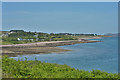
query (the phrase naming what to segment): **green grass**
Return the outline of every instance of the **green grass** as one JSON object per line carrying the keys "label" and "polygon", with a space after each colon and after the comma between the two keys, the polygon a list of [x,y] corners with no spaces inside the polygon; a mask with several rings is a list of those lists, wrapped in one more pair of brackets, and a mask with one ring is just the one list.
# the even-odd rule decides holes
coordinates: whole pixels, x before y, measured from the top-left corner
{"label": "green grass", "polygon": [[25,61],[19,60],[17,61],[13,59],[6,56],[3,56],[2,60],[2,64],[3,76],[5,78],[118,78],[118,74],[114,74],[105,72],[98,70],[92,70],[91,72],[82,70],[77,70],[79,69],[72,68],[66,65],[61,65],[57,64],[47,63],[36,60],[35,61],[29,60],[26,59]]}

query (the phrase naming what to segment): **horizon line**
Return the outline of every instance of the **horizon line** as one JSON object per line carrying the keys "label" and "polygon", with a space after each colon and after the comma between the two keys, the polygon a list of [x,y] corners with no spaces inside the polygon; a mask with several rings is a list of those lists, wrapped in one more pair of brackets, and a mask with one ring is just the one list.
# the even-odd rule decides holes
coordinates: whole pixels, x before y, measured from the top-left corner
{"label": "horizon line", "polygon": [[1,0],[1,2],[119,2],[120,0]]}

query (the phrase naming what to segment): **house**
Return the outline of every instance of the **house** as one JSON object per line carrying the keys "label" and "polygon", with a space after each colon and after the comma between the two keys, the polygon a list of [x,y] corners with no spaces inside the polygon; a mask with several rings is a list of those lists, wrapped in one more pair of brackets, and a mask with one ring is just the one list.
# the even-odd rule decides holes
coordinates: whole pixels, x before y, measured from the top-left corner
{"label": "house", "polygon": [[0,36],[3,37],[5,37],[9,35],[9,33],[4,33],[6,34],[1,34]]}
{"label": "house", "polygon": [[29,40],[33,41],[33,39],[25,39],[19,38],[17,39],[18,41],[25,40]]}
{"label": "house", "polygon": [[17,39],[18,41],[23,40],[22,38],[19,38]]}

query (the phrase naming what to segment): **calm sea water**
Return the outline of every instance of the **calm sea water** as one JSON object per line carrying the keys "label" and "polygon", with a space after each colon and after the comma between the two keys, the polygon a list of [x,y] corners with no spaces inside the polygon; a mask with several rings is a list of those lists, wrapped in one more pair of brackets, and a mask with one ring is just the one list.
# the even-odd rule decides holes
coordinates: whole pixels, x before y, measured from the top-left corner
{"label": "calm sea water", "polygon": [[24,59],[22,60],[26,59],[23,57],[27,57],[29,61],[30,60],[35,60],[35,56],[36,57],[38,61],[39,60],[43,62],[43,61],[45,62],[61,64],[66,64],[77,69],[81,69],[91,71],[93,69],[101,70],[104,71],[112,73],[117,73],[118,71],[118,38],[116,37],[109,37],[111,38],[107,38],[97,39],[105,42],[89,43],[85,43],[72,45],[62,46],[58,46],[65,49],[70,49],[73,51],[66,52],[59,54],[54,53],[50,54],[40,54],[24,55],[15,57],[11,57],[17,60],[20,59]]}

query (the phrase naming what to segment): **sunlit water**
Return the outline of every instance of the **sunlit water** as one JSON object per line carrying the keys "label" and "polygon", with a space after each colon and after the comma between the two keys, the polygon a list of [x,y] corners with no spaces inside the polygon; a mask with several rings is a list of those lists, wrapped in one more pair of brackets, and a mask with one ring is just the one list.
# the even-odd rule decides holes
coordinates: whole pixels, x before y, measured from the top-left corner
{"label": "sunlit water", "polygon": [[105,42],[89,43],[85,43],[72,45],[62,46],[58,46],[64,49],[68,49],[72,50],[72,51],[56,54],[57,53],[47,54],[40,54],[24,55],[15,57],[11,57],[17,60],[20,59],[21,59],[25,60],[25,57],[29,58],[27,60],[35,60],[35,56],[36,57],[38,61],[39,60],[43,62],[43,61],[45,62],[61,64],[66,64],[77,69],[81,69],[91,71],[93,69],[101,70],[104,71],[108,72],[117,73],[118,71],[118,38],[116,37],[108,37],[110,38],[105,38],[99,39],[97,39]]}

